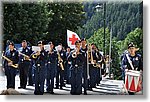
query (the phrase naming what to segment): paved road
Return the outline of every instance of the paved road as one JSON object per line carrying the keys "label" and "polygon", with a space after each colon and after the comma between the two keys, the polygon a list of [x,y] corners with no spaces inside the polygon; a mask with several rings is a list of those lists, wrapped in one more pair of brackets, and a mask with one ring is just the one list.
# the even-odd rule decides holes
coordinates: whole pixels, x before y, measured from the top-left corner
{"label": "paved road", "polygon": [[[103,78],[103,80],[102,80],[100,85],[98,86],[96,87],[98,88],[93,88],[93,91],[87,91],[88,95],[120,95],[120,94],[122,95],[127,94],[125,90],[124,85],[122,80],[110,80]],[[27,88],[25,89],[18,89],[20,81],[19,82],[19,77],[17,74],[16,79],[16,84],[15,89],[21,93],[21,94],[28,95],[33,95],[34,93],[33,94],[34,90],[34,86],[27,86]],[[71,87],[68,83],[65,88],[64,86],[63,89],[54,89],[54,93],[56,93],[53,95],[70,95],[70,91]],[[1,91],[6,89],[6,77],[4,75],[0,75],[0,93]],[[49,95],[51,94],[45,93],[43,94],[45,95]],[[45,85],[45,89],[46,91],[46,87]]]}

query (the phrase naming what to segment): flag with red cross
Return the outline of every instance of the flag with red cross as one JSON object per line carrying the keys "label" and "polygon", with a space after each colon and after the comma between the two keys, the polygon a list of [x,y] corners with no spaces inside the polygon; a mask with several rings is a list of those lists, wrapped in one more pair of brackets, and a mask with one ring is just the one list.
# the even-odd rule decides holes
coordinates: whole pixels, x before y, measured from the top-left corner
{"label": "flag with red cross", "polygon": [[70,48],[73,49],[75,48],[75,42],[78,40],[80,40],[79,36],[74,32],[73,32],[69,30],[67,30],[67,43]]}

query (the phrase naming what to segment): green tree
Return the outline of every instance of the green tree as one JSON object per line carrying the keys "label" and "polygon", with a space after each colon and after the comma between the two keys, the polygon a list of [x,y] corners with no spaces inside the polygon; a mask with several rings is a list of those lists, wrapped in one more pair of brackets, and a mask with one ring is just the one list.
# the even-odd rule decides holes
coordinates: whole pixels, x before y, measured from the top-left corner
{"label": "green tree", "polygon": [[[142,14],[143,4],[142,2],[138,2],[134,3],[129,1],[130,2],[125,2],[121,3],[109,2],[108,0],[106,7],[106,26],[110,29],[112,25],[113,27],[113,34],[112,32],[113,37],[117,37],[118,40],[124,40],[126,38],[127,34],[133,30],[138,27],[141,28],[142,28]],[[94,34],[94,32],[98,30],[100,28],[104,26],[103,19],[103,10],[102,8],[101,12],[94,12],[94,9],[96,5],[96,3],[95,2],[91,3],[91,2],[87,4],[84,4],[86,13],[86,18],[87,18],[83,26],[78,28],[79,29],[78,32],[79,35],[87,38],[91,38],[89,37]],[[93,9],[91,9],[92,7]]]}
{"label": "green tree", "polygon": [[127,49],[128,44],[131,42],[133,42],[136,46],[137,47],[139,48],[139,53],[143,54],[143,33],[142,29],[138,28],[136,28],[136,29],[129,33],[125,39],[124,42],[123,50]]}
{"label": "green tree", "polygon": [[[115,80],[116,79],[120,79],[121,78],[120,75],[121,77],[120,64],[119,66],[120,60],[120,56],[118,50],[119,52],[121,40],[120,42],[116,40],[118,39],[114,37],[112,40],[111,51],[112,49],[111,54],[111,60],[112,58],[111,65],[111,73],[115,74],[114,75]],[[104,34],[103,33],[104,28],[101,28],[97,31],[95,31],[94,35],[92,35],[88,40],[87,39],[88,43],[92,43],[94,42],[99,49],[103,51],[104,51],[103,48],[104,50],[103,45],[104,41],[103,38]],[[106,55],[109,55],[110,39],[110,32],[108,28],[106,28],[106,37],[105,41],[106,45]]]}
{"label": "green tree", "polygon": [[76,31],[79,26],[81,26],[82,22],[81,22],[84,18],[83,5],[80,3],[50,3],[48,6],[49,12],[50,10],[53,14],[51,23],[50,21],[49,24],[48,29],[48,33],[45,37],[45,39],[49,41],[50,40],[54,42],[56,44],[60,43],[60,41],[63,45],[67,45],[66,38],[67,38],[66,33],[67,35],[67,29],[74,31]]}
{"label": "green tree", "polygon": [[31,3],[30,4],[20,3],[4,3],[3,10],[4,8],[4,14],[3,12],[4,18],[4,42],[9,39],[9,40],[13,40],[14,42],[19,43],[22,41],[20,40],[27,39],[32,44],[36,44],[38,40],[42,40],[44,35],[47,33],[47,30],[49,22],[50,22],[52,13],[49,10],[48,12],[47,4],[43,3],[39,3],[35,4]]}
{"label": "green tree", "polygon": [[117,79],[121,79],[121,73],[120,64],[121,60],[120,62],[120,56],[119,52],[120,48],[120,44],[121,42],[116,40],[118,39],[115,37],[112,39],[111,53],[111,61],[112,59],[111,64],[111,73],[113,73],[114,77],[114,79],[119,80]]}
{"label": "green tree", "polygon": [[[104,41],[104,28],[100,28],[101,29],[97,29],[99,30],[94,32],[94,35],[91,36],[88,40],[89,43],[95,43],[98,48],[103,51],[104,49],[104,45],[103,47]],[[109,46],[110,40],[109,42],[110,37],[110,33],[108,28],[106,28],[105,33],[105,47],[106,51],[105,49],[107,55],[108,53],[109,55]]]}

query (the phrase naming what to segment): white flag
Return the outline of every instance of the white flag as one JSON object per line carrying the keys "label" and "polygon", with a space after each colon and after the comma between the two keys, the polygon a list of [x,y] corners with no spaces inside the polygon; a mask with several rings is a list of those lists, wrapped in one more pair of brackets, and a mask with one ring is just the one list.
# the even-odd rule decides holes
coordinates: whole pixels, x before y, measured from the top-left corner
{"label": "white flag", "polygon": [[78,40],[80,40],[79,36],[74,32],[73,32],[69,30],[67,30],[67,43],[70,48],[73,49],[75,48],[75,42]]}

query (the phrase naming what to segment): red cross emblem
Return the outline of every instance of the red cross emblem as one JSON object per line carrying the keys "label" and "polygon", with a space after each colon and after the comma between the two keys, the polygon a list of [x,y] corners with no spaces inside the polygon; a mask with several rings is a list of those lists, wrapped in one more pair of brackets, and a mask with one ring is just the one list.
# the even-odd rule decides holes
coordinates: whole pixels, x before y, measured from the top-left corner
{"label": "red cross emblem", "polygon": [[76,38],[74,34],[72,34],[72,38],[69,38],[69,41],[71,41],[71,44],[74,45],[75,43],[78,39],[79,38]]}

